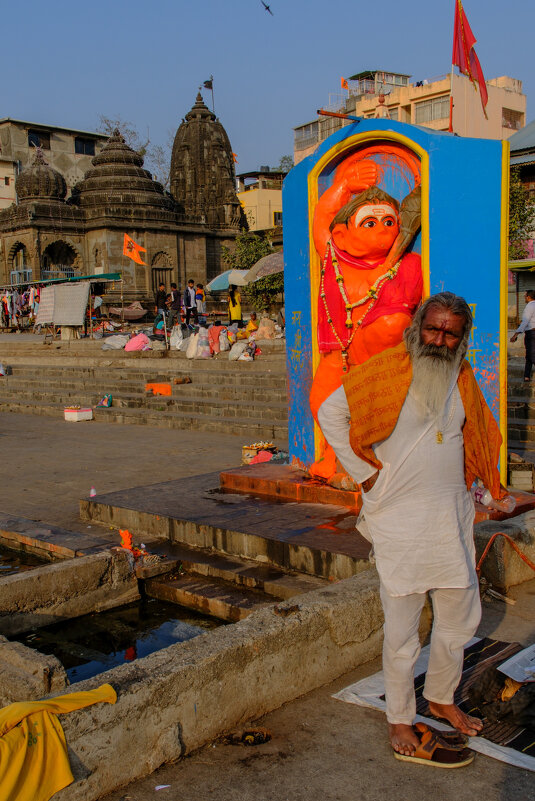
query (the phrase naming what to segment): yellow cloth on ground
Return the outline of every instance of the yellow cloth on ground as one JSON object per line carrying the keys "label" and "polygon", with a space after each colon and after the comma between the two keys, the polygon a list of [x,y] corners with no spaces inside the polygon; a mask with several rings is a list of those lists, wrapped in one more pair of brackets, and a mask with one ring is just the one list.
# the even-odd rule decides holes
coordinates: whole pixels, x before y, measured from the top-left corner
{"label": "yellow cloth on ground", "polygon": [[0,710],[0,801],[48,801],[55,793],[72,783],[74,779],[70,767],[65,736],[57,715],[83,708],[100,702],[115,703],[117,699],[116,691],[107,683],[94,690],[69,694],[51,699],[14,703]]}

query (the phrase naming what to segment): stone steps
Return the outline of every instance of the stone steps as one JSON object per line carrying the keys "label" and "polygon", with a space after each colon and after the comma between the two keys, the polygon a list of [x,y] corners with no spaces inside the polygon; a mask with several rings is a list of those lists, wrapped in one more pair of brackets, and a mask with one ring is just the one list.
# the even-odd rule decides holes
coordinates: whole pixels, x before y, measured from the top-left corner
{"label": "stone steps", "polygon": [[[87,387],[91,382],[92,393],[98,401],[105,391],[113,394],[130,395],[146,398],[145,386],[148,381],[146,376],[141,376],[134,380],[124,380],[117,376],[112,379],[100,380],[79,380],[75,376],[65,377],[51,377],[46,375],[46,389],[77,392],[84,391],[87,395]],[[164,383],[171,383],[172,397],[179,398],[199,397],[223,400],[238,400],[244,397],[244,383],[238,382],[220,385],[211,382],[199,381],[195,375],[191,384],[173,384],[173,380],[166,377]],[[43,379],[35,377],[19,377],[18,370],[15,375],[4,377],[0,383],[0,389],[7,388],[18,393],[26,391],[38,392],[43,390]],[[265,401],[286,402],[286,387],[258,387],[256,382],[251,386],[247,386],[248,401]]]}
{"label": "stone steps", "polygon": [[[287,449],[288,432],[287,423],[246,417],[241,418],[226,416],[209,416],[193,412],[187,413],[163,411],[151,409],[107,408],[98,407],[93,409],[96,421],[136,425],[150,425],[163,428],[199,430],[239,435],[247,440],[267,440],[274,441],[282,447]],[[64,404],[52,404],[45,401],[33,401],[15,400],[0,396],[0,411],[33,414],[40,416],[64,417]]]}
{"label": "stone steps", "polygon": [[[230,362],[225,353],[210,360],[187,360],[182,352],[165,351],[126,354],[122,351],[100,351],[100,344],[87,342],[74,346],[0,343],[0,361],[12,368],[12,375],[0,379],[0,406],[3,410],[60,417],[66,405],[93,406],[95,419],[126,424],[149,425],[177,429],[193,429],[237,434],[248,440],[273,439],[286,448],[288,414],[284,342],[264,343],[262,355],[252,363]],[[171,383],[172,396],[155,396],[145,392],[145,385],[151,381]],[[107,392],[113,395],[112,408],[96,408],[97,403]],[[191,384],[173,384],[173,378],[191,377]]]}
{"label": "stone steps", "polygon": [[316,577],[299,574],[291,574],[271,566],[260,564],[250,559],[238,558],[199,549],[189,548],[185,545],[169,544],[164,549],[167,559],[172,558],[174,568],[178,567],[188,575],[220,580],[239,587],[258,590],[273,598],[286,600],[307,592],[327,586],[329,582]]}
{"label": "stone steps", "polygon": [[[205,398],[201,395],[183,398],[172,396],[154,396],[143,393],[134,394],[122,393],[119,398],[116,394],[111,409],[128,409],[142,411],[167,411],[187,414],[193,412],[210,417],[218,417],[267,420],[279,424],[284,424],[287,420],[287,403],[277,401],[256,401],[252,404],[241,399],[230,403],[224,399]],[[17,390],[10,398],[2,393],[6,402],[25,403],[29,405],[37,401],[57,407],[62,410],[66,406],[75,404],[95,407],[95,412],[100,411],[96,405],[104,392],[87,392],[87,390],[52,390],[45,388],[40,390]]]}
{"label": "stone steps", "polygon": [[243,619],[260,607],[273,603],[273,598],[258,591],[239,587],[235,587],[219,580],[193,576],[173,576],[169,577],[159,577],[147,580],[144,584],[145,591],[148,596],[164,601],[179,604],[193,610],[230,622],[236,622]]}

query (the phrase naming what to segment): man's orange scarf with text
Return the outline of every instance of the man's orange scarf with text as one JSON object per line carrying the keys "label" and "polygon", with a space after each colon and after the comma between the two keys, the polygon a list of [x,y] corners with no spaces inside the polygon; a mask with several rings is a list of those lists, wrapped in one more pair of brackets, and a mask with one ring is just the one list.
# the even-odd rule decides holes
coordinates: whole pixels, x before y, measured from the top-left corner
{"label": "man's orange scarf with text", "polygon": [[[356,455],[377,469],[381,469],[382,465],[375,455],[371,446],[388,438],[395,427],[412,380],[412,364],[404,343],[374,356],[364,363],[351,368],[348,374],[343,377],[343,383],[351,415],[350,436],[351,445]],[[458,380],[458,385],[466,416],[463,432],[465,459],[465,479],[468,490],[476,478],[480,478],[496,500],[503,495],[497,466],[502,438],[496,422],[483,396],[468,361],[463,361]]]}

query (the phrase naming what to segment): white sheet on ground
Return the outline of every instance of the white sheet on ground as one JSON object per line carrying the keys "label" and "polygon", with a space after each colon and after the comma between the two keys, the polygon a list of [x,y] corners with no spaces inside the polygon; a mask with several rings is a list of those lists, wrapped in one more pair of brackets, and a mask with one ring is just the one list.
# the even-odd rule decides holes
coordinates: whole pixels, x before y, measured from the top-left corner
{"label": "white sheet on ground", "polygon": [[[386,707],[385,701],[380,698],[384,693],[384,683],[383,672],[381,671],[347,687],[333,695],[335,699],[365,707],[377,709],[384,712]],[[535,771],[535,758],[510,748],[493,743],[481,737],[470,737],[469,742],[469,747],[488,756],[511,765]],[[426,671],[429,657],[429,646],[425,646],[421,651],[415,667],[415,676],[420,675]],[[417,715],[415,720],[424,722],[438,729],[451,731],[450,727],[433,719]],[[480,638],[473,638],[466,647],[478,642]]]}

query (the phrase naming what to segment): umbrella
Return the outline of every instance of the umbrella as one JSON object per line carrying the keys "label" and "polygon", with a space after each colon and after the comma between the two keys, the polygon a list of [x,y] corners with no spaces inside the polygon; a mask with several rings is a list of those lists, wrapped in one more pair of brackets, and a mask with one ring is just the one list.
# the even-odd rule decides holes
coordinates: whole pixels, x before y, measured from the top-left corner
{"label": "umbrella", "polygon": [[244,275],[244,283],[251,283],[272,274],[280,273],[284,271],[284,259],[283,252],[282,250],[263,257]]}
{"label": "umbrella", "polygon": [[247,271],[243,270],[237,270],[228,270],[220,274],[211,280],[206,286],[206,291],[214,292],[228,290],[229,285],[236,285],[243,286],[245,282],[243,279]]}

